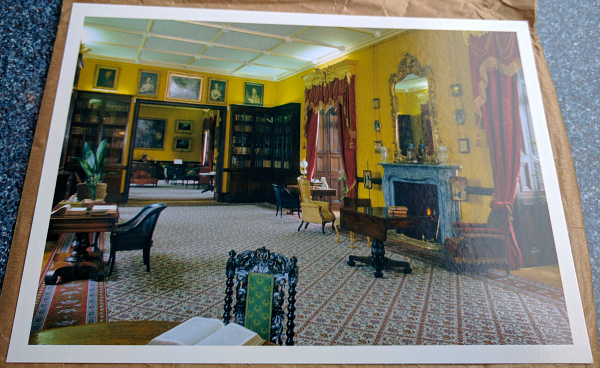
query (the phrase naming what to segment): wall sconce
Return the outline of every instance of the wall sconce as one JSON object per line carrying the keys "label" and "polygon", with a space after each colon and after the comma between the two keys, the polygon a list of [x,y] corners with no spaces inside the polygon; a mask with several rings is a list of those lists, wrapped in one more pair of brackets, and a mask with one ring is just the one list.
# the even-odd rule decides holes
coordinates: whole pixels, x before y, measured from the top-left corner
{"label": "wall sconce", "polygon": [[462,95],[462,91],[461,84],[454,84],[452,85],[451,86],[452,96],[457,97]]}
{"label": "wall sconce", "polygon": [[302,149],[305,150],[307,149],[306,144],[306,142],[303,142]]}

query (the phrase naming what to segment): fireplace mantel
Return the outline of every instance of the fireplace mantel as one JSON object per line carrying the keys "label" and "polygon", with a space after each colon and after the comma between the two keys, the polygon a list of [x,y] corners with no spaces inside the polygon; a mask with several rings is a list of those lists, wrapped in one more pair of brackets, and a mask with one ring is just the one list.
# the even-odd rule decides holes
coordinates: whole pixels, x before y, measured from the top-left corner
{"label": "fireplace mantel", "polygon": [[462,168],[458,165],[450,165],[446,164],[436,165],[409,164],[379,163],[384,169],[384,175],[382,180],[382,184],[386,206],[396,206],[394,194],[394,182],[396,181],[420,184],[432,184],[437,186],[440,224],[440,241],[443,243],[446,238],[455,236],[455,232],[452,226],[454,222],[460,221],[461,217],[460,213],[460,202],[452,200],[451,191],[449,182],[451,176],[458,176],[458,171]]}

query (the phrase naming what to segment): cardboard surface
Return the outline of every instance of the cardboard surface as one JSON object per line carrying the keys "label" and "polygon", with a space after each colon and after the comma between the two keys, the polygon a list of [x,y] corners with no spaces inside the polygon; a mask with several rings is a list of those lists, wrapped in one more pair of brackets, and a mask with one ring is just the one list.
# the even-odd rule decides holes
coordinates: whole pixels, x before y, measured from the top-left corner
{"label": "cardboard surface", "polygon": [[[114,0],[110,4],[189,7],[333,14],[448,18],[525,20],[529,22],[542,94],[561,192],[577,276],[594,362],[591,366],[597,366],[600,361],[598,346],[595,309],[592,291],[591,271],[577,184],[567,136],[561,117],[556,95],[538,37],[533,32],[533,25],[535,21],[535,2],[510,0],[500,1],[483,0],[461,1],[404,1],[388,2],[364,0],[341,4],[331,1],[280,1],[276,3],[269,1],[232,1],[225,3],[213,1],[122,1]],[[33,145],[12,245],[2,295],[0,299],[0,362],[11,367],[39,366],[43,367],[72,366],[68,364],[29,364],[5,363],[29,238],[44,155],[65,42],[72,1],[66,0],[63,4],[61,18]],[[157,364],[132,364],[130,367],[173,366]],[[103,364],[77,365],[95,367]],[[87,1],[93,3],[108,3],[104,1]]]}

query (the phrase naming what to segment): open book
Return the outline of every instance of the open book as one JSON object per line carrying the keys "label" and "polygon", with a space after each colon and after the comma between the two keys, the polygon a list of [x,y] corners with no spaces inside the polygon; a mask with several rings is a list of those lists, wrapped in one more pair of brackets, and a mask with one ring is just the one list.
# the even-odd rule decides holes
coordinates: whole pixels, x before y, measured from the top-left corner
{"label": "open book", "polygon": [[258,334],[244,327],[234,323],[224,325],[222,321],[215,319],[198,317],[194,317],[151,340],[147,345],[238,345],[252,345],[256,346],[261,345],[265,342]]}

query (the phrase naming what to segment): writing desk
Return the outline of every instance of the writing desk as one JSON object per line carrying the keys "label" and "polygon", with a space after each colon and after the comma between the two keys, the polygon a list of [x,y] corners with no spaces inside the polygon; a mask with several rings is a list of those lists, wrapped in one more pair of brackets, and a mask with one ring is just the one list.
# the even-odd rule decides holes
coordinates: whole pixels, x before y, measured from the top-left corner
{"label": "writing desk", "polygon": [[[90,233],[110,232],[113,233],[116,229],[119,217],[118,211],[115,213],[109,213],[102,215],[90,215],[89,212],[84,215],[72,216],[53,214],[50,218],[50,231],[53,233],[75,233],[71,252],[57,254],[54,259],[54,263],[52,267],[45,275],[45,283],[48,285],[54,285],[58,282],[58,277],[71,280],[84,279],[91,279],[95,281],[100,281],[104,280],[104,267],[102,251],[99,250],[96,243],[90,244],[89,237]],[[95,250],[91,252],[86,251],[91,245]]]}
{"label": "writing desk", "polygon": [[391,260],[385,256],[385,251],[384,242],[387,238],[387,231],[390,229],[412,228],[418,226],[418,217],[395,217],[389,215],[387,207],[340,207],[340,226],[345,229],[359,234],[367,236],[373,239],[371,247],[371,257],[365,257],[350,255],[347,264],[354,267],[357,261],[375,267],[374,277],[379,278],[383,276],[382,269],[401,268],[405,274],[413,272],[408,262]]}
{"label": "writing desk", "polygon": [[[312,184],[310,188],[311,192],[311,196],[320,200],[323,200],[325,196],[326,197],[337,197],[337,189],[331,188],[322,188],[318,186],[312,186]],[[287,188],[292,190],[296,192],[300,192],[299,191],[298,185],[287,185]]]}

